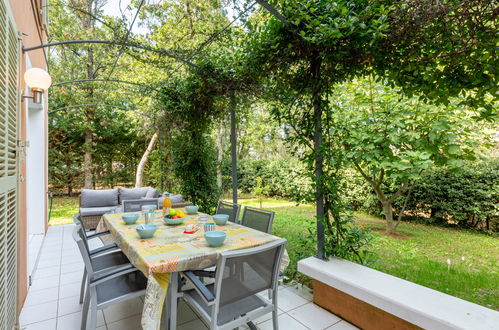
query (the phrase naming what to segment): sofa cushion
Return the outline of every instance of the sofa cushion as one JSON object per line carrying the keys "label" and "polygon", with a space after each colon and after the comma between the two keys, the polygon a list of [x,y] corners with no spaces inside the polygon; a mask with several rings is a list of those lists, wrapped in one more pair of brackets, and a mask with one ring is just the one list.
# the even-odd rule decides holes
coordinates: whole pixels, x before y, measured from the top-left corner
{"label": "sofa cushion", "polygon": [[142,188],[130,188],[132,189],[126,188],[119,188],[119,203],[122,204],[123,200],[136,200],[146,196],[149,187],[144,187]]}
{"label": "sofa cushion", "polygon": [[84,189],[81,191],[80,202],[80,208],[98,207],[111,206],[115,206],[119,205],[118,189],[99,190]]}
{"label": "sofa cushion", "polygon": [[178,194],[172,194],[170,195],[170,199],[172,203],[172,204],[183,203],[185,202],[182,195]]}
{"label": "sofa cushion", "polygon": [[104,214],[108,212],[113,212],[117,206],[104,206],[100,207],[80,208],[80,215],[84,217],[87,216],[99,216]]}
{"label": "sofa cushion", "polygon": [[151,187],[146,187],[148,188],[147,192],[145,196],[145,198],[158,198],[160,194],[159,190],[156,189]]}

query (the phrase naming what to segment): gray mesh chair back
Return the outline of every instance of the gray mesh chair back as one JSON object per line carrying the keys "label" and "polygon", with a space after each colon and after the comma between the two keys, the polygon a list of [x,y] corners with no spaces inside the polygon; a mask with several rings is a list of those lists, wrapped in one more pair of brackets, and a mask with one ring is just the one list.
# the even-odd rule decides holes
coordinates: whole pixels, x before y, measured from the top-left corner
{"label": "gray mesh chair back", "polygon": [[[272,311],[273,315],[274,329],[277,329],[277,297],[279,268],[286,243],[286,239],[280,239],[258,247],[221,253],[217,264],[214,285],[204,288],[213,293],[214,298],[208,301],[202,293],[203,289],[196,291],[192,290],[184,292],[184,299],[197,310],[203,321],[212,329],[234,329]],[[271,289],[272,299],[270,303],[260,297],[257,293]],[[188,274],[187,278],[193,276]]]}
{"label": "gray mesh chair back", "polygon": [[149,205],[155,205],[158,210],[159,208],[159,200],[155,198],[151,198],[153,199],[146,199],[128,200],[124,200],[123,203],[123,212],[136,212],[141,211],[142,206]]}
{"label": "gray mesh chair back", "polygon": [[[117,303],[144,295],[147,282],[147,280],[142,273],[129,263],[120,264],[113,267],[106,267],[99,270],[99,265],[95,264],[89,253],[88,246],[85,242],[85,234],[83,228],[77,224],[73,233],[73,238],[77,244],[84,262],[84,270],[88,277],[88,281],[86,281],[85,299],[83,309],[81,327],[82,330],[88,329],[95,330],[97,321],[97,311]],[[90,321],[87,325],[87,319],[90,312]]]}
{"label": "gray mesh chair back", "polygon": [[228,202],[220,200],[217,205],[216,214],[224,214],[229,215],[229,219],[228,220],[235,223],[238,223],[240,210],[241,209],[241,205]]}
{"label": "gray mesh chair back", "polygon": [[243,212],[241,224],[248,227],[264,232],[271,234],[272,230],[272,225],[275,214],[275,212],[256,208],[246,206]]}

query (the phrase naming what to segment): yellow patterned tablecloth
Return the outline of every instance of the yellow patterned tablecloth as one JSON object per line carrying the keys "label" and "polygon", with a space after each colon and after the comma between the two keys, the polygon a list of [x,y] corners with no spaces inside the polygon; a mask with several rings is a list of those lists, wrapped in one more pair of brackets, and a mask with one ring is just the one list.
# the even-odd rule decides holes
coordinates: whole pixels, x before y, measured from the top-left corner
{"label": "yellow patterned tablecloth", "polygon": [[142,318],[142,328],[148,330],[155,330],[159,328],[162,310],[167,290],[171,272],[202,269],[216,265],[220,252],[259,246],[278,239],[278,237],[243,226],[229,222],[224,226],[216,226],[216,230],[221,230],[227,232],[227,238],[223,245],[217,248],[209,247],[204,238],[204,232],[202,228],[193,234],[184,234],[186,224],[198,224],[198,216],[187,216],[183,224],[175,226],[165,225],[162,221],[162,211],[156,211],[154,221],[158,228],[153,238],[149,239],[141,239],[134,228],[139,224],[144,223],[143,217],[135,225],[126,225],[121,218],[122,213],[110,214],[105,214],[97,227],[97,232],[109,230],[113,239],[135,267],[139,269],[148,277],[148,281]]}

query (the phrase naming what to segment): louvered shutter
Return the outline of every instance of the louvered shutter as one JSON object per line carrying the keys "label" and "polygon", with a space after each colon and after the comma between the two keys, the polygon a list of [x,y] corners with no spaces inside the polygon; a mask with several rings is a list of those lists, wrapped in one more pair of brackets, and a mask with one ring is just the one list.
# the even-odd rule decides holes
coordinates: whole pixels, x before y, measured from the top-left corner
{"label": "louvered shutter", "polygon": [[12,329],[16,326],[17,292],[17,236],[18,232],[17,191],[18,163],[16,154],[18,135],[19,83],[18,79],[19,61],[19,46],[16,30],[8,10],[6,0],[0,0],[0,75],[1,79],[0,90],[0,328],[8,330]]}

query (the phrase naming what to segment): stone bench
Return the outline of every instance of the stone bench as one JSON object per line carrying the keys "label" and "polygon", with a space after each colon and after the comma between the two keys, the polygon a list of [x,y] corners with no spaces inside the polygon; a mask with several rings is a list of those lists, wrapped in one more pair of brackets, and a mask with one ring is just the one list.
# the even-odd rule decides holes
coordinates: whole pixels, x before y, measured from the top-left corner
{"label": "stone bench", "polygon": [[314,279],[314,303],[338,315],[351,323],[365,329],[415,329],[419,328],[432,329],[499,329],[499,312],[387,274],[373,269],[338,258],[333,258],[326,261],[313,257],[298,261],[298,271]]}

